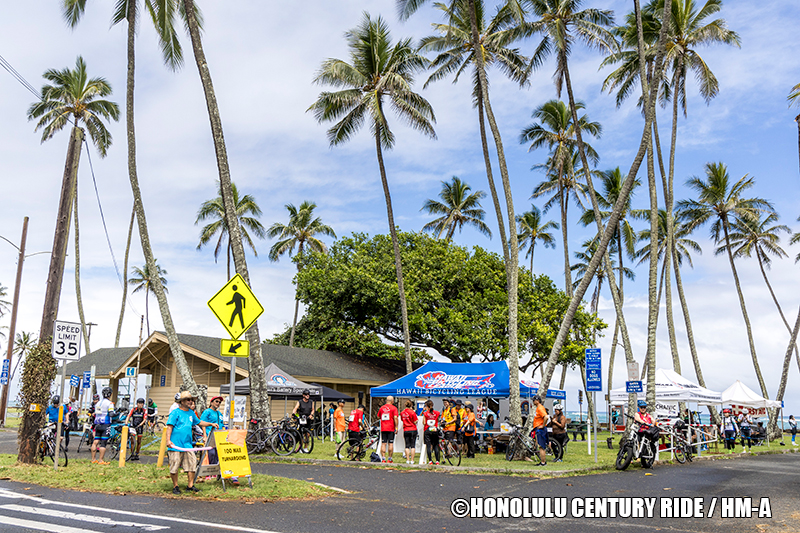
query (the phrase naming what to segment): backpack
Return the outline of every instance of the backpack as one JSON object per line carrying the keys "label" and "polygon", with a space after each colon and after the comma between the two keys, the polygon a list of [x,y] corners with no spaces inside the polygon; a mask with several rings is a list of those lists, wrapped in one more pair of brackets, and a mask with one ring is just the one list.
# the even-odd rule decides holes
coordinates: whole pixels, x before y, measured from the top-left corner
{"label": "backpack", "polygon": [[370,456],[370,462],[379,463],[381,462],[381,458],[380,457],[376,452],[372,452]]}

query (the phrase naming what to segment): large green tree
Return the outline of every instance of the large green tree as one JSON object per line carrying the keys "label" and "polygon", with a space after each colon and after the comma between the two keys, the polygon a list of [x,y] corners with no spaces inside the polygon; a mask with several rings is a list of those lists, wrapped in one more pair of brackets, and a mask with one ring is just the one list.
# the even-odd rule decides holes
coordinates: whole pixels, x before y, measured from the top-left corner
{"label": "large green tree", "polygon": [[[296,246],[298,257],[303,255],[306,245],[312,251],[325,253],[328,247],[315,235],[324,235],[336,238],[334,230],[329,226],[323,223],[319,217],[315,217],[313,212],[316,207],[315,203],[305,200],[298,209],[292,203],[285,206],[289,213],[289,223],[285,224],[276,222],[268,229],[267,236],[279,239],[271,248],[269,256],[271,261],[278,261],[281,256],[285,254],[292,255]],[[299,305],[296,287],[294,314],[289,342],[289,346],[293,348]],[[298,271],[301,264],[298,263]]]}
{"label": "large green tree", "polygon": [[[214,251],[215,263],[224,245],[227,252],[227,279],[231,279],[231,252],[232,248],[221,194],[215,198],[202,203],[197,214],[195,225],[210,220],[212,220],[201,229],[200,241],[197,247],[198,251],[218,235]],[[258,219],[262,213],[261,209],[252,195],[246,194],[240,197],[236,184],[231,182],[231,191],[242,238],[253,252],[254,256],[258,256],[251,234],[257,238],[264,238],[266,230]]]}
{"label": "large green tree", "polygon": [[426,200],[421,210],[433,215],[442,215],[423,226],[422,230],[436,232],[437,238],[441,238],[442,233],[446,231],[446,239],[451,241],[456,229],[460,232],[465,224],[473,227],[485,235],[491,238],[491,231],[483,221],[486,212],[481,208],[480,200],[486,196],[482,190],[470,194],[471,188],[466,182],[462,182],[457,176],[453,176],[450,182],[441,181],[442,189],[439,195],[442,201],[430,199]]}
{"label": "large green tree", "polygon": [[[415,347],[432,349],[454,361],[469,361],[476,357],[486,361],[505,360],[510,354],[506,329],[508,308],[504,260],[478,246],[470,250],[423,234],[402,232],[398,234],[407,272],[410,336]],[[303,267],[298,274],[300,299],[307,305],[306,315],[298,327],[298,338],[304,342],[304,329],[318,336],[323,324],[349,335],[355,332],[373,334],[392,342],[402,342],[402,328],[396,312],[396,288],[392,276],[392,245],[390,236],[357,234],[337,241],[326,254],[309,252],[299,259]],[[545,276],[530,277],[520,275],[520,338],[518,351],[523,354],[524,368],[539,366],[547,356],[570,299]],[[564,348],[562,362],[577,363],[593,332],[605,326],[593,316],[581,310],[576,321],[574,339]]]}
{"label": "large green tree", "polygon": [[408,332],[407,297],[404,285],[402,261],[395,223],[391,196],[382,152],[393,148],[395,141],[385,110],[387,103],[413,128],[435,139],[435,133],[432,125],[435,121],[433,109],[428,101],[411,89],[415,74],[427,66],[428,61],[414,50],[410,39],[403,39],[393,45],[387,23],[380,17],[372,18],[365,13],[360,24],[345,34],[350,54],[350,62],[339,59],[325,60],[315,78],[315,83],[342,89],[334,92],[322,92],[317,100],[310,108],[319,122],[335,122],[327,133],[331,147],[346,143],[367,120],[374,138],[379,169],[385,200],[390,233],[393,242],[396,277],[399,292],[400,312],[402,319],[407,371],[411,371],[410,339]]}

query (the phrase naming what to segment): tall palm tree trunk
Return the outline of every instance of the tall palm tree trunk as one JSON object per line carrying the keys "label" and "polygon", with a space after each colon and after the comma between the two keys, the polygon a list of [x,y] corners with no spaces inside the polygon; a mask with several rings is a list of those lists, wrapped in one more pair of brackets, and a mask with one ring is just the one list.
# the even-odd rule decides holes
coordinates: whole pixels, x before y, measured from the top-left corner
{"label": "tall palm tree trunk", "polygon": [[[773,300],[779,312],[781,318],[791,336],[792,330],[784,314],[766,274],[764,267],[763,260],[760,251],[756,249],[756,254],[761,272]],[[798,347],[796,343],[793,343],[795,355],[797,360],[798,366],[800,369],[800,357]]]}
{"label": "tall palm tree trunk", "polygon": [[74,198],[74,220],[75,268],[75,282],[76,296],[79,319],[81,324],[86,355],[91,353],[89,342],[88,330],[86,323],[82,299],[80,279],[80,258],[79,235],[78,200],[78,184],[76,179],[75,185]]}
{"label": "tall palm tree trunk", "polygon": [[565,195],[563,184],[563,172],[562,165],[559,163],[558,181],[562,234],[563,244],[564,264],[565,286],[565,292],[568,298],[572,299],[573,289],[572,285],[568,241],[567,216],[567,199]]}
{"label": "tall palm tree trunk", "polygon": [[123,279],[123,291],[121,309],[115,339],[115,348],[119,347],[121,333],[123,322],[128,289],[128,269],[129,255],[135,219],[135,208],[132,208],[131,218],[129,226],[124,258]]}
{"label": "tall palm tree trunk", "polygon": [[[182,350],[172,319],[165,292],[160,279],[151,246],[138,177],[136,163],[136,145],[134,119],[135,59],[136,11],[137,2],[129,1],[127,16],[128,25],[127,56],[126,120],[126,126],[128,149],[128,163],[129,179],[134,199],[134,207],[142,249],[149,272],[156,273],[151,282],[151,289],[156,297],[162,318],[171,353],[175,361],[176,367],[185,386],[203,402],[197,404],[202,407],[205,403],[205,396],[200,396],[200,391],[195,382]],[[147,305],[147,290],[146,292],[146,307]]]}
{"label": "tall palm tree trunk", "polygon": [[[295,305],[293,321],[290,336],[290,340],[289,344],[290,348],[293,347],[297,320],[298,314],[299,304],[298,291],[300,287],[296,286],[295,295]],[[301,241],[298,247],[298,256],[302,256],[303,250],[303,242]],[[297,268],[299,274],[300,268],[299,263]],[[299,283],[299,276],[298,281]]]}
{"label": "tall palm tree trunk", "polygon": [[[207,105],[220,181],[220,187],[236,273],[240,274],[249,286],[250,281],[235,204],[233,199],[230,173],[220,114],[208,65],[205,56],[195,13],[193,0],[183,0],[184,7],[194,55],[201,80]],[[251,386],[251,408],[254,418],[268,422],[270,418],[270,407],[263,361],[261,353],[261,345],[258,324],[256,323],[246,332],[246,338],[250,342],[249,371]]]}
{"label": "tall palm tree trunk", "polygon": [[531,267],[530,265],[531,278],[532,284],[535,280],[534,275],[534,258],[535,242],[535,238],[531,243]]}
{"label": "tall palm tree trunk", "polygon": [[756,352],[752,330],[743,295],[738,275],[731,250],[727,219],[722,219],[727,253],[728,255],[742,312],[746,327],[750,350],[756,375],[762,394],[764,398],[769,398],[768,393],[760,368]]}
{"label": "tall palm tree trunk", "polygon": [[[791,358],[792,348],[796,346],[798,335],[800,331],[800,310],[798,310],[798,314],[790,339],[784,359],[781,375],[781,380],[776,398],[779,401],[783,401],[784,395],[786,388],[787,380]],[[768,434],[772,435],[776,435],[777,409],[771,409],[768,427]]]}
{"label": "tall palm tree trunk", "polygon": [[517,318],[518,312],[518,274],[519,270],[518,259],[519,252],[513,201],[508,171],[501,137],[488,96],[488,86],[485,69],[485,64],[478,32],[477,18],[475,10],[475,0],[469,0],[468,4],[472,34],[472,42],[476,57],[480,92],[483,97],[486,115],[489,122],[496,148],[505,197],[509,230],[509,247],[506,264],[508,283],[507,287],[509,304],[508,319],[508,326],[509,348],[508,359],[510,378],[510,393],[509,398],[511,423],[521,424],[521,416],[519,392],[519,364]]}
{"label": "tall palm tree trunk", "polygon": [[410,335],[408,321],[407,305],[403,277],[401,256],[396,228],[394,221],[392,203],[380,143],[380,133],[381,125],[376,123],[375,126],[375,134],[376,150],[382,185],[385,197],[389,227],[392,241],[398,286],[400,300],[406,365],[406,373],[412,373],[412,365],[410,351]]}

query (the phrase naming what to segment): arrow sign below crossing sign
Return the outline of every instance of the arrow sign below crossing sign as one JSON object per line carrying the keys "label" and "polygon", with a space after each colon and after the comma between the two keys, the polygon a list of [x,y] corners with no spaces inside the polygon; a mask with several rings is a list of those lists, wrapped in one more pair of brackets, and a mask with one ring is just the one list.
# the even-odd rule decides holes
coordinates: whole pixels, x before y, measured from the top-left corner
{"label": "arrow sign below crossing sign", "polygon": [[220,355],[226,357],[249,357],[249,341],[226,339],[221,339],[221,344]]}

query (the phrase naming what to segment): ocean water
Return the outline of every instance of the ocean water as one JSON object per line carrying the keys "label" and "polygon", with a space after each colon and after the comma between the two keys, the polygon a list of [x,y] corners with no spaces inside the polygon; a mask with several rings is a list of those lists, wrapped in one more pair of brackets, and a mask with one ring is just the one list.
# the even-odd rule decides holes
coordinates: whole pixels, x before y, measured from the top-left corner
{"label": "ocean water", "polygon": [[[579,421],[581,416],[583,421],[587,421],[587,411],[585,410],[581,412],[577,411],[566,411],[565,416],[573,421]],[[699,412],[695,411],[695,420],[699,414],[701,424],[711,424],[710,415],[706,409]],[[603,411],[598,413],[598,422],[601,424],[605,424],[608,420],[608,416],[607,412]],[[789,431],[788,417],[784,415],[783,422],[783,429]],[[753,417],[756,422],[760,420],[766,424],[768,420],[767,416],[762,417]],[[779,417],[778,422],[778,426],[781,427],[781,420]]]}

